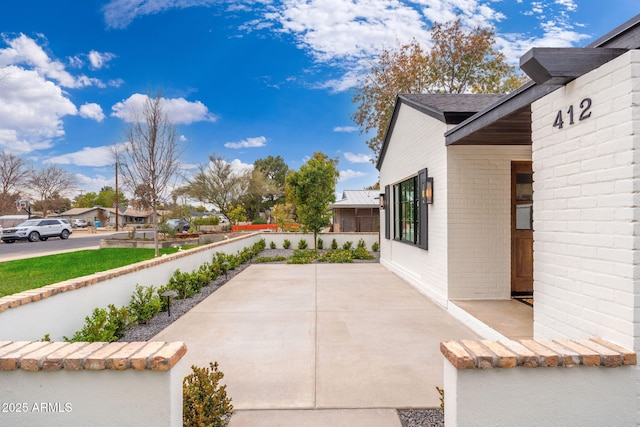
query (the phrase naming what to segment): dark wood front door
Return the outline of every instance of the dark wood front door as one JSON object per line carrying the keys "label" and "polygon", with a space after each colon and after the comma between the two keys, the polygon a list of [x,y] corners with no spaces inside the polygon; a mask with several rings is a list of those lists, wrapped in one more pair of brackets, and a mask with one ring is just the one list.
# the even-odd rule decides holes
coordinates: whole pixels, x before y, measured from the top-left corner
{"label": "dark wood front door", "polygon": [[511,207],[511,287],[512,295],[533,295],[533,184],[532,163],[527,161],[512,162],[511,171],[511,184],[512,190]]}

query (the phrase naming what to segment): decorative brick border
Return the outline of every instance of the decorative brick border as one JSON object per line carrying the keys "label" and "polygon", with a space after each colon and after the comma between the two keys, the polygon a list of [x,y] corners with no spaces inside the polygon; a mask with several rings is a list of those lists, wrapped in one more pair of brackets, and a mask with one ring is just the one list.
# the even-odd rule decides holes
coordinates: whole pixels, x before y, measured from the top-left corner
{"label": "decorative brick border", "polygon": [[530,340],[480,341],[466,340],[440,342],[440,351],[450,363],[457,369],[477,369],[527,367],[558,367],[591,366],[617,367],[624,365],[637,365],[636,353],[599,338],[588,339]]}
{"label": "decorative brick border", "polygon": [[218,246],[222,246],[232,241],[243,240],[254,236],[256,232],[245,236],[241,236],[226,240],[205,245],[165,256],[159,257],[134,264],[117,268],[76,279],[72,279],[54,284],[35,289],[25,291],[0,298],[0,313],[8,309],[17,307],[44,299],[65,292],[71,291],[96,284],[110,279],[142,270],[200,252],[210,250],[214,247]]}
{"label": "decorative brick border", "polygon": [[0,341],[0,371],[10,371],[20,369],[27,371],[86,370],[123,370],[127,369],[142,370],[165,371],[169,370],[187,353],[187,348],[184,342],[116,342],[112,343],[98,342],[91,343],[85,342],[60,342]]}

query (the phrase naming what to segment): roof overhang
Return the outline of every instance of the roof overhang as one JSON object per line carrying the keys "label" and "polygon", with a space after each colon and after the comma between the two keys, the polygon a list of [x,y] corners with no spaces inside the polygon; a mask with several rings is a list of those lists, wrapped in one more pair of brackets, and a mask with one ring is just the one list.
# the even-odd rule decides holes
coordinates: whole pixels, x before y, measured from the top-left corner
{"label": "roof overhang", "polygon": [[560,85],[549,85],[539,86],[533,82],[529,82],[483,110],[479,112],[445,133],[445,145],[531,145],[531,115],[530,106],[532,102],[562,86]]}
{"label": "roof overhang", "polygon": [[625,48],[532,48],[520,58],[520,67],[537,85],[563,85],[593,70],[627,52]]}

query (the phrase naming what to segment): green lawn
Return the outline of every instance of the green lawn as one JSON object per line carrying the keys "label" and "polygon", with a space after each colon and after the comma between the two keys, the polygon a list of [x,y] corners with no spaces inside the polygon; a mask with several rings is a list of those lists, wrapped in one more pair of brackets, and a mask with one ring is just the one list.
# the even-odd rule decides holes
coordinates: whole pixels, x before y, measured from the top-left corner
{"label": "green lawn", "polygon": [[[87,275],[135,263],[141,261],[154,258],[154,249],[105,248],[97,250],[88,250],[10,261],[0,262],[0,297]],[[177,252],[177,248],[160,249],[160,254],[167,254]]]}

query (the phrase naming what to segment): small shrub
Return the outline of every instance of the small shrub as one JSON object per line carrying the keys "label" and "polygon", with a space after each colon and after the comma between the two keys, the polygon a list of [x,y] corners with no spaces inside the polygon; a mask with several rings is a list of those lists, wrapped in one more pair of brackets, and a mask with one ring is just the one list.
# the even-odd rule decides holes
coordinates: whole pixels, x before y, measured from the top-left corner
{"label": "small shrub", "polygon": [[308,245],[306,240],[304,239],[300,239],[298,243],[298,249],[302,250],[307,249],[307,247]]}
{"label": "small shrub", "polygon": [[354,260],[355,259],[362,260],[366,260],[375,258],[374,256],[370,254],[368,250],[362,247],[358,247],[352,251]]}
{"label": "small shrub", "polygon": [[353,262],[353,255],[351,251],[342,249],[332,250],[327,252],[318,258],[318,262],[337,263],[349,263]]}
{"label": "small shrub", "polygon": [[132,322],[128,307],[116,308],[113,304],[109,304],[107,310],[100,308],[95,308],[91,317],[87,316],[85,319],[85,325],[81,330],[76,332],[72,338],[63,337],[65,341],[75,342],[79,341],[84,342],[113,342],[122,337]]}
{"label": "small shrub", "polygon": [[293,255],[289,258],[288,264],[310,264],[316,257],[316,252],[311,250],[305,250],[295,249]]}
{"label": "small shrub", "polygon": [[255,219],[252,222],[252,224],[267,224],[267,222],[265,218],[260,217]]}
{"label": "small shrub", "polygon": [[270,244],[270,249],[276,249],[276,245],[275,242],[271,241]]}
{"label": "small shrub", "polygon": [[177,298],[184,299],[192,297],[196,292],[192,287],[190,275],[189,273],[184,273],[177,269],[174,272],[167,285],[167,289],[173,290],[177,292]]}
{"label": "small shrub", "polygon": [[48,333],[44,335],[44,337],[39,341],[42,342],[50,342],[52,341],[50,337],[50,334]]}
{"label": "small shrub", "polygon": [[284,256],[261,256],[254,259],[254,263],[264,263],[277,262],[284,261],[288,259],[288,257]]}
{"label": "small shrub", "polygon": [[129,307],[131,315],[135,318],[137,323],[145,323],[162,310],[162,303],[160,297],[157,295],[154,286],[144,287],[137,284],[134,292],[131,296]]}
{"label": "small shrub", "polygon": [[375,242],[372,244],[372,248],[371,248],[373,252],[378,252],[379,250],[379,243],[377,242]]}
{"label": "small shrub", "polygon": [[291,245],[291,244],[290,240],[286,239],[284,239],[283,244],[283,248],[285,249],[289,249]]}
{"label": "small shrub", "polygon": [[444,389],[442,389],[437,386],[436,387],[436,388],[440,396],[440,408],[444,413]]}
{"label": "small shrub", "polygon": [[210,363],[210,367],[200,368],[194,365],[192,368],[193,373],[185,377],[183,381],[183,427],[199,427],[203,426],[220,427],[226,426],[229,418],[233,410],[232,399],[227,397],[226,390],[226,385],[220,385],[220,380],[225,376],[222,372],[218,370],[218,365],[216,361],[215,363]]}
{"label": "small shrub", "polygon": [[331,244],[331,248],[332,250],[336,250],[338,249],[338,245],[336,240],[337,239],[333,238]]}
{"label": "small shrub", "polygon": [[357,246],[358,248],[362,248],[366,249],[366,243],[364,239],[362,238],[358,240]]}
{"label": "small shrub", "polygon": [[347,250],[351,250],[353,243],[351,241],[347,241],[342,245],[342,249]]}
{"label": "small shrub", "polygon": [[316,245],[317,249],[322,250],[323,248],[323,240],[320,238],[317,239],[317,243]]}

